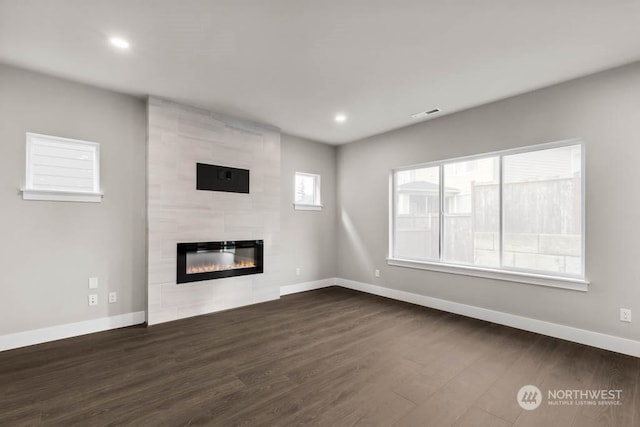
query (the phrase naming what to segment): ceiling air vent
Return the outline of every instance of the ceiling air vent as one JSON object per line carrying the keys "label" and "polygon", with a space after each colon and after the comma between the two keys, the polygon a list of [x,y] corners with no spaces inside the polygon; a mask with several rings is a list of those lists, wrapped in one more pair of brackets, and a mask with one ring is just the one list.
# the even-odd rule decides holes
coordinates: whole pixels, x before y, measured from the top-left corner
{"label": "ceiling air vent", "polygon": [[434,109],[417,113],[411,115],[411,118],[416,119],[422,118],[427,116],[433,114],[440,112],[442,110],[439,108],[434,108]]}

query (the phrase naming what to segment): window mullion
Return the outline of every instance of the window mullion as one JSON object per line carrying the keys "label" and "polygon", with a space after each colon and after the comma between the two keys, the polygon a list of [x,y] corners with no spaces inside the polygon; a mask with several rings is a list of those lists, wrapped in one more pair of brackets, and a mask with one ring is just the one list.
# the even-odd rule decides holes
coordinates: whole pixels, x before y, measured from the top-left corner
{"label": "window mullion", "polygon": [[444,259],[444,220],[444,210],[445,212],[444,203],[445,199],[444,194],[444,166],[440,164],[439,169],[439,205],[440,210],[439,221],[439,257],[438,259],[442,262]]}
{"label": "window mullion", "polygon": [[397,171],[392,171],[391,176],[390,182],[391,190],[391,199],[390,214],[391,218],[390,222],[391,226],[389,232],[389,255],[392,259],[396,254],[396,240],[397,218],[397,213],[399,201],[396,184],[397,180]]}
{"label": "window mullion", "polygon": [[499,264],[500,268],[503,268],[504,248],[504,220],[503,183],[503,168],[504,164],[503,159],[503,155],[499,156],[498,169],[498,190],[499,204],[498,202],[499,210]]}

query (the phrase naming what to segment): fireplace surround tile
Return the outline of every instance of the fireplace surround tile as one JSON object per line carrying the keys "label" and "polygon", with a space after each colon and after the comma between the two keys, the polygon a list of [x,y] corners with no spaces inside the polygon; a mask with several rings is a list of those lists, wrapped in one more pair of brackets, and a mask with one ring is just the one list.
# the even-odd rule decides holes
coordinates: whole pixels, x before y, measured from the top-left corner
{"label": "fireplace surround tile", "polygon": [[[149,290],[148,321],[150,325],[190,316],[218,311],[279,297],[280,249],[280,132],[276,129],[151,97],[148,102],[148,286]],[[180,284],[176,284],[176,243],[193,242],[226,241],[230,240],[264,240],[264,270],[263,274]],[[246,169],[250,170],[250,194],[238,194],[195,190],[196,162]]]}

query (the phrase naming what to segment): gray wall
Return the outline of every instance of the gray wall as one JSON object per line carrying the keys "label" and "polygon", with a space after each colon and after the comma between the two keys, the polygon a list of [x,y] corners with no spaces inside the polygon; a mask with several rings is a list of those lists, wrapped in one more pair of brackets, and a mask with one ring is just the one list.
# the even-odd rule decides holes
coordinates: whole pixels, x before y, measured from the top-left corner
{"label": "gray wall", "polygon": [[[146,112],[143,100],[47,76],[0,64],[0,237],[0,286],[2,293],[0,300],[0,334],[4,334],[145,310],[145,150]],[[25,135],[28,131],[101,143],[101,179],[105,197],[100,204],[38,201],[23,201],[18,190],[25,183]],[[100,281],[98,307],[87,307],[88,281],[89,276],[97,276]],[[117,290],[119,299],[116,304],[107,304],[107,290]]]}
{"label": "gray wall", "polygon": [[[618,321],[618,308],[627,307],[640,314],[640,251],[638,223],[640,216],[640,193],[637,189],[640,146],[640,62],[631,65],[547,88],[345,145],[339,148],[337,161],[338,189],[338,277],[365,282],[476,306],[633,339],[640,339],[640,328]],[[588,293],[397,267],[387,266],[385,259],[388,249],[388,181],[390,170],[400,166],[560,140],[583,137],[586,145],[586,272],[591,284]],[[374,268],[381,269],[381,278],[374,278]]]}
{"label": "gray wall", "polygon": [[[146,236],[146,149],[147,115],[145,100],[5,65],[0,64],[0,234],[4,243],[0,248],[0,285],[2,289],[0,335],[145,310],[147,297]],[[278,256],[282,259],[277,284],[283,285],[334,277],[336,269],[335,234],[335,147],[283,134],[280,169],[282,180],[271,183],[282,189],[280,201],[275,203],[281,210],[281,233]],[[18,188],[24,186],[25,138],[26,131],[100,142],[101,146],[101,179],[105,197],[101,204],[59,202],[23,201]],[[293,211],[293,175],[296,170],[322,174],[324,211],[320,212]],[[97,276],[100,281],[98,307],[87,307],[88,277]],[[109,290],[118,291],[119,302],[106,304]],[[301,276],[295,276],[295,267],[301,267]]]}
{"label": "gray wall", "polygon": [[[640,112],[640,64],[635,64],[448,116],[336,148],[283,134],[281,144],[281,256],[280,279],[283,285],[337,276],[633,339],[640,339],[640,330],[618,320],[618,307],[627,307],[640,314],[640,274],[636,266],[640,253],[635,225],[640,215],[640,198],[634,188],[640,128],[637,123]],[[145,219],[145,154],[146,110],[142,100],[0,64],[0,234],[4,243],[0,248],[0,283],[2,287],[0,335],[142,310],[146,300]],[[388,171],[399,166],[577,137],[586,141],[587,224],[586,273],[592,284],[586,293],[387,266],[388,225]],[[25,134],[29,131],[101,142],[102,186],[106,194],[102,204],[23,201],[17,189],[24,184]],[[296,170],[322,174],[324,210],[320,212],[293,211],[293,174]],[[100,306],[87,307],[87,280],[91,275],[100,277]],[[105,304],[108,288],[119,292],[119,303]],[[374,268],[382,270],[380,279],[373,276]],[[301,276],[295,276],[295,267],[301,267]]]}
{"label": "gray wall", "polygon": [[[288,135],[282,133],[281,176],[281,217],[282,221],[281,234],[282,241],[281,248],[281,273],[282,285],[286,285],[334,277],[336,272],[336,223],[335,219],[336,205],[336,147]],[[294,210],[294,172],[307,172],[321,175],[321,192],[323,207],[322,211],[310,211]],[[295,269],[300,267],[300,275],[296,276]]]}

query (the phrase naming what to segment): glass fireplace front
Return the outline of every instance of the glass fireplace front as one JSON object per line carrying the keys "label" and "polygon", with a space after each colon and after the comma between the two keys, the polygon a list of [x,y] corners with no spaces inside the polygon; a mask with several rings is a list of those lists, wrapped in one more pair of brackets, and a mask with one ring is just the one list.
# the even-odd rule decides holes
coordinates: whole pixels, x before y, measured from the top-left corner
{"label": "glass fireplace front", "polygon": [[230,241],[187,243],[177,243],[177,283],[183,283],[228,277],[263,273],[263,240],[254,240],[250,241]]}

